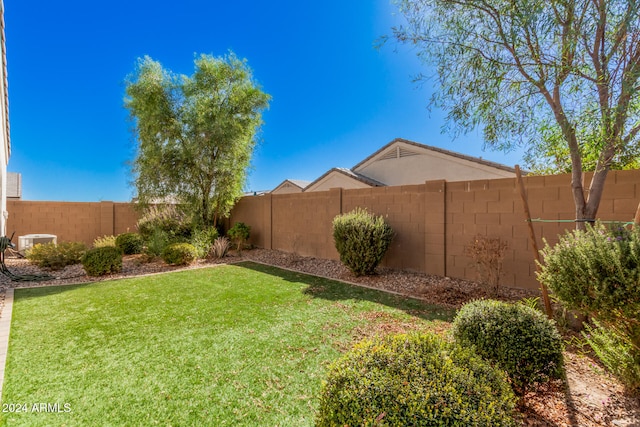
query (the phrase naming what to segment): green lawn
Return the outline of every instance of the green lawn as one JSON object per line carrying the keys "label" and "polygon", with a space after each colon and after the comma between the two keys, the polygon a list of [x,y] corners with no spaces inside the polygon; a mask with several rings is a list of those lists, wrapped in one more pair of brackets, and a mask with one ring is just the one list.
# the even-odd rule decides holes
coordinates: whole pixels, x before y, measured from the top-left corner
{"label": "green lawn", "polygon": [[450,320],[452,313],[423,303],[315,277],[250,263],[186,271],[155,276],[82,285],[16,290],[9,350],[2,400],[2,425],[47,426],[304,426],[313,425],[317,395],[328,364],[355,340],[377,323],[388,330],[390,324],[411,324],[426,328],[436,325],[439,320]]}

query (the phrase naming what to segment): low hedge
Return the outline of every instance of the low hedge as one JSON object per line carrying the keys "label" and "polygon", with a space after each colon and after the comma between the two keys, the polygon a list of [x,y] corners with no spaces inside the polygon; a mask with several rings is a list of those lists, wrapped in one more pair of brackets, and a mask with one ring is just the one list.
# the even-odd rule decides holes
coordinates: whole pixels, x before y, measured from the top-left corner
{"label": "low hedge", "polygon": [[322,387],[316,426],[459,426],[515,426],[514,416],[515,398],[504,373],[490,366],[471,351],[431,334],[413,334],[392,336],[363,341],[330,366],[328,376]]}
{"label": "low hedge", "polygon": [[163,251],[162,256],[165,263],[172,265],[184,265],[189,264],[196,260],[197,256],[197,250],[192,244],[186,243],[176,243],[168,245]]}
{"label": "low hedge", "polygon": [[42,268],[49,268],[53,270],[61,269],[67,266],[80,263],[83,256],[87,250],[86,244],[79,242],[64,242],[57,244],[51,242],[43,244],[37,244],[26,251],[26,258],[32,263]]}
{"label": "low hedge", "polygon": [[120,249],[110,246],[94,248],[86,252],[82,259],[82,264],[84,269],[89,276],[101,276],[106,274],[117,273],[122,270],[122,253]]}
{"label": "low hedge", "polygon": [[143,248],[143,239],[139,234],[135,233],[122,233],[116,237],[115,241],[115,245],[126,255],[138,254],[142,252]]}
{"label": "low hedge", "polygon": [[538,311],[523,304],[510,304],[493,300],[477,300],[462,306],[453,322],[452,332],[455,339],[461,345],[473,347],[479,355],[507,372],[515,392],[522,396],[531,386],[556,378],[561,378],[563,371],[563,341],[553,322]]}

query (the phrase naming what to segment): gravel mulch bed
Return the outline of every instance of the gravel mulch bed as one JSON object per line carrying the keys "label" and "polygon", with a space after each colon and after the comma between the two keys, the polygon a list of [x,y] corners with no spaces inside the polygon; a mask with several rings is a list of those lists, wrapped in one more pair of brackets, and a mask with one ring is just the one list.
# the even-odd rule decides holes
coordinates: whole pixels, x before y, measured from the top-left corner
{"label": "gravel mulch bed", "polygon": [[[419,273],[395,270],[387,268],[378,267],[374,276],[356,276],[347,268],[338,261],[304,257],[280,251],[259,249],[244,252],[244,257],[248,259],[315,275],[336,279],[419,298],[429,302],[451,308],[460,308],[465,302],[489,296],[476,282]],[[502,287],[496,297],[501,300],[514,301],[524,298],[538,296],[539,292],[530,290],[514,289]]]}
{"label": "gravel mulch bed", "polygon": [[[70,266],[60,271],[50,273],[57,279],[43,282],[12,282],[6,277],[0,274],[0,311],[4,300],[6,288],[16,288],[93,282],[162,273],[172,271],[205,267],[250,260],[311,274],[344,281],[419,298],[431,303],[451,308],[457,308],[469,301],[487,296],[484,290],[473,282],[430,275],[379,268],[376,276],[356,277],[338,261],[310,258],[273,250],[255,249],[243,252],[241,256],[233,254],[222,260],[204,260],[187,267],[170,267],[161,262],[142,262],[141,256],[127,256],[123,261],[123,269],[121,273],[98,278],[87,277],[80,265]],[[524,426],[640,427],[640,398],[627,395],[621,385],[605,372],[593,357],[580,349],[569,349],[565,353],[566,382],[551,384],[545,390],[527,395],[526,406],[521,412]],[[28,260],[8,258],[5,263],[13,274],[43,274],[40,269],[29,264]],[[498,299],[511,301],[540,295],[537,291],[501,288]]]}

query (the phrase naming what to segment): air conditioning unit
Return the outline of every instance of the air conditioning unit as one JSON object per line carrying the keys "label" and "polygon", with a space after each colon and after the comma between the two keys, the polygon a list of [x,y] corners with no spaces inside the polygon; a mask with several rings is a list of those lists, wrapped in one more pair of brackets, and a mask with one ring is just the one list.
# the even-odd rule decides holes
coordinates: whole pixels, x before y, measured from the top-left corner
{"label": "air conditioning unit", "polygon": [[27,234],[29,235],[19,236],[18,241],[18,251],[22,253],[29,249],[37,244],[42,244],[52,242],[57,244],[57,236],[50,234]]}

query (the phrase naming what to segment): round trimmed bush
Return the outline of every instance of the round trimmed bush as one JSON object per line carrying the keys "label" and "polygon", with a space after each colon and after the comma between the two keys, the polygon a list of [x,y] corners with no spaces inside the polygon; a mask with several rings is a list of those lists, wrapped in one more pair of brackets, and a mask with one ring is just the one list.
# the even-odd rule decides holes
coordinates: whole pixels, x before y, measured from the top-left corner
{"label": "round trimmed bush", "polygon": [[462,306],[454,320],[452,330],[454,338],[460,345],[474,347],[478,355],[506,371],[515,392],[522,396],[530,386],[547,381],[552,378],[561,378],[563,371],[563,341],[553,322],[538,311],[523,304],[510,304],[493,300],[477,300]]}
{"label": "round trimmed bush", "polygon": [[513,416],[515,398],[504,373],[490,366],[471,351],[444,340],[432,334],[404,334],[363,341],[330,366],[327,378],[322,387],[316,426],[371,426],[375,425],[406,426],[412,425],[445,426],[516,426]]}
{"label": "round trimmed bush", "polygon": [[99,276],[107,274],[120,272],[122,268],[122,253],[120,249],[110,246],[94,248],[86,252],[82,259],[82,264],[84,269],[89,276]]}
{"label": "round trimmed bush", "polygon": [[197,252],[196,248],[192,245],[188,243],[176,243],[168,245],[163,251],[162,257],[165,263],[172,265],[184,265],[192,263],[197,257]]}
{"label": "round trimmed bush", "polygon": [[342,263],[346,266],[357,276],[373,274],[375,269],[382,260],[392,241],[394,233],[390,226],[386,224],[382,216],[377,217],[363,209],[358,208],[348,213],[336,216],[333,221],[333,232],[334,242]]}
{"label": "round trimmed bush", "polygon": [[143,249],[143,239],[139,234],[135,233],[122,233],[116,237],[115,242],[116,247],[122,251],[124,255],[128,255],[137,254],[141,253]]}

